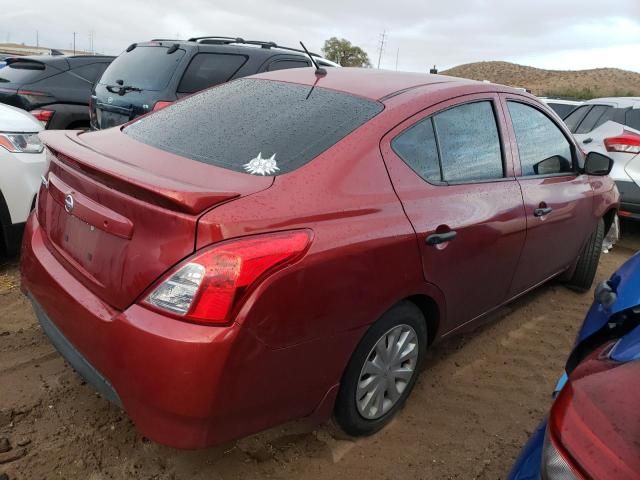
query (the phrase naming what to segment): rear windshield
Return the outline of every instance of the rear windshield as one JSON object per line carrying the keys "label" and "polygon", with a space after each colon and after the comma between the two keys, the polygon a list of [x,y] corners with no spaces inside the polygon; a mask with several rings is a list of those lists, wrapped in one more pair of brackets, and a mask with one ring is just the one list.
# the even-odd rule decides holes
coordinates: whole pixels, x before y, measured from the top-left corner
{"label": "rear windshield", "polygon": [[59,70],[52,69],[52,67],[47,67],[33,68],[35,67],[34,63],[21,62],[17,62],[6,66],[0,70],[0,84],[5,83],[15,83],[17,84],[32,83],[53,73],[59,73]]}
{"label": "rear windshield", "polygon": [[128,52],[124,52],[113,61],[103,74],[100,80],[100,85],[116,85],[119,80],[124,85],[152,91],[162,90],[167,86],[177,66],[185,54],[185,50],[179,49],[168,55],[169,47],[159,46],[139,46]]}
{"label": "rear windshield", "polygon": [[304,165],[383,110],[383,104],[349,94],[321,88],[259,79],[243,79],[221,85],[192,96],[142,119],[125,128],[124,133],[146,144],[198,161],[236,171],[262,175],[277,175],[287,173]]}

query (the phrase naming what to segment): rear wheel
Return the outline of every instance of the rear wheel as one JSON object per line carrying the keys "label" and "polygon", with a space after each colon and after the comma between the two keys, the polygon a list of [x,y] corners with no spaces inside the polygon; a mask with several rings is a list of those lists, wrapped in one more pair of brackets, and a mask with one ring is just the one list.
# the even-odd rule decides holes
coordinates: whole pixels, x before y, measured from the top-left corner
{"label": "rear wheel", "polygon": [[605,231],[605,225],[603,219],[600,219],[596,229],[589,238],[578,260],[576,269],[572,277],[567,283],[569,287],[578,291],[583,292],[590,289],[594,280],[602,249],[603,242]]}
{"label": "rear wheel", "polygon": [[367,332],[356,349],[348,365],[341,382],[335,409],[335,418],[339,426],[349,435],[358,436],[371,434],[382,428],[401,409],[415,384],[426,353],[427,335],[425,319],[420,309],[411,302],[406,301],[396,305],[383,315]]}

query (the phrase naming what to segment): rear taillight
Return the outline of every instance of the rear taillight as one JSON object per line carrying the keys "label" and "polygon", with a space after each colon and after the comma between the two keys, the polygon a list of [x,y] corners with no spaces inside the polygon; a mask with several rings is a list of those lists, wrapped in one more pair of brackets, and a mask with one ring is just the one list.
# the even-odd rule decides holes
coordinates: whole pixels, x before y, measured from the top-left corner
{"label": "rear taillight", "polygon": [[636,154],[640,153],[640,135],[630,132],[625,130],[622,135],[614,137],[607,138],[603,141],[608,152],[619,152]]}
{"label": "rear taillight", "polygon": [[29,112],[42,124],[45,129],[48,125],[54,114],[54,111],[49,110],[37,109]]}
{"label": "rear taillight", "polygon": [[640,471],[640,446],[637,441],[640,430],[640,420],[637,414],[637,406],[640,393],[637,381],[637,376],[640,366],[633,362],[625,363],[612,362],[607,356],[613,343],[607,342],[596,350],[571,373],[568,381],[554,402],[549,415],[541,465],[541,478],[547,480],[582,479],[617,480],[638,480]]}
{"label": "rear taillight", "polygon": [[199,323],[221,325],[230,323],[237,308],[251,290],[257,286],[264,278],[301,258],[309,246],[312,236],[308,229],[252,236],[226,242],[216,245],[199,253],[184,262],[164,277],[143,300],[141,304],[183,320]]}
{"label": "rear taillight", "polygon": [[157,111],[173,103],[172,101],[157,101],[154,105],[152,111]]}

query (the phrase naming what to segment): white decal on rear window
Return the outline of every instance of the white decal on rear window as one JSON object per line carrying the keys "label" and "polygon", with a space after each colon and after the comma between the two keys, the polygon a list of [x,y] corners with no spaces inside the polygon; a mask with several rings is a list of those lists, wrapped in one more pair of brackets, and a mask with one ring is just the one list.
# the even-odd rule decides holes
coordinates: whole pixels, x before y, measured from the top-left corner
{"label": "white decal on rear window", "polygon": [[277,165],[275,158],[276,154],[275,153],[269,158],[262,158],[261,152],[254,158],[247,163],[243,165],[244,169],[249,173],[259,175],[270,175],[280,170]]}

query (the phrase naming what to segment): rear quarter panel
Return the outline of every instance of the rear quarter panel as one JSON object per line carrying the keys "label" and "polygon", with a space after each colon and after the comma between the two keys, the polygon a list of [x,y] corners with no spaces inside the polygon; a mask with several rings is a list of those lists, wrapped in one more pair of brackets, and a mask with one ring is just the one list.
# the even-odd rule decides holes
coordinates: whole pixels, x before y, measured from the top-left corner
{"label": "rear quarter panel", "polygon": [[393,189],[382,160],[378,144],[385,122],[377,117],[300,169],[278,177],[270,189],[215,208],[199,221],[197,250],[220,240],[271,231],[310,228],[315,233],[312,245],[304,259],[269,278],[248,299],[237,316],[237,321],[251,329],[258,338],[273,348],[282,348],[371,324],[396,302],[410,295],[428,293],[445,309],[440,292],[424,282],[416,236]]}

